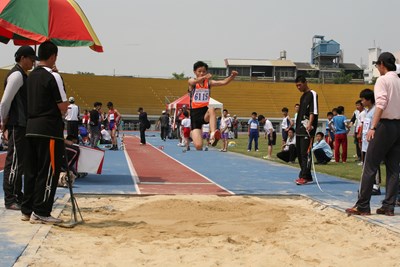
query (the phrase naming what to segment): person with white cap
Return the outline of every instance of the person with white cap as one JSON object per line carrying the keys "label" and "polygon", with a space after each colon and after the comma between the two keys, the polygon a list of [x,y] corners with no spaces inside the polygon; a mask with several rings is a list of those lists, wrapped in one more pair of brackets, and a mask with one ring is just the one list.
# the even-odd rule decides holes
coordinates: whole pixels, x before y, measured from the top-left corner
{"label": "person with white cap", "polygon": [[27,119],[27,71],[33,68],[34,63],[37,59],[34,49],[28,46],[21,46],[15,54],[15,60],[16,64],[7,75],[5,81],[5,90],[0,104],[1,126],[2,134],[6,129],[8,132],[8,149],[5,163],[3,184],[5,205],[6,209],[17,210],[21,209],[20,205],[23,197],[22,188],[23,160],[23,155],[25,148],[26,139],[25,139]]}
{"label": "person with white cap", "polygon": [[65,118],[67,122],[67,135],[69,135],[74,136],[78,141],[78,132],[79,116],[80,112],[79,111],[79,107],[75,104],[75,100],[74,97],[69,97],[68,101],[69,101],[68,109]]}

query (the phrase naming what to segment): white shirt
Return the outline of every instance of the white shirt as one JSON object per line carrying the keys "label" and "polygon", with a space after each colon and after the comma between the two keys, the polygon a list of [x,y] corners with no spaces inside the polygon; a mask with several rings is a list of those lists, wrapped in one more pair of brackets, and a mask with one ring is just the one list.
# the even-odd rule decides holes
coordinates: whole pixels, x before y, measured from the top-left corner
{"label": "white shirt", "polygon": [[14,71],[7,79],[7,85],[4,92],[0,105],[0,114],[2,121],[2,122],[8,117],[10,108],[13,100],[15,96],[23,85],[23,77],[20,71]]}
{"label": "white shirt", "polygon": [[210,128],[209,124],[203,124],[202,127],[202,132],[205,133],[209,133],[210,132]]}
{"label": "white shirt", "polygon": [[231,121],[229,117],[225,117],[224,119],[224,117],[221,119],[220,130],[225,130],[222,132],[229,132],[229,128],[231,125]]}
{"label": "white shirt", "polygon": [[78,106],[74,104],[70,104],[68,107],[68,109],[65,118],[68,121],[78,121],[79,119],[79,108]]}
{"label": "white shirt", "polygon": [[101,131],[102,138],[107,141],[111,141],[111,136],[107,130],[103,129]]}
{"label": "white shirt", "polygon": [[267,119],[265,122],[264,126],[264,130],[266,133],[267,134],[273,133],[275,131],[273,127],[273,125],[271,121]]}
{"label": "white shirt", "polygon": [[296,145],[296,139],[295,134],[292,139],[288,137],[287,141],[286,142],[284,149],[284,151],[288,151],[289,150],[289,146],[293,144],[294,145]]}
{"label": "white shirt", "polygon": [[191,120],[188,118],[184,118],[181,123],[181,125],[185,128],[190,128],[191,126]]}
{"label": "white shirt", "polygon": [[370,110],[366,111],[365,116],[363,119],[362,124],[363,122],[362,137],[362,149],[361,147],[362,152],[367,152],[369,142],[367,141],[366,136],[368,131],[371,127],[372,120],[375,112],[375,104]]}

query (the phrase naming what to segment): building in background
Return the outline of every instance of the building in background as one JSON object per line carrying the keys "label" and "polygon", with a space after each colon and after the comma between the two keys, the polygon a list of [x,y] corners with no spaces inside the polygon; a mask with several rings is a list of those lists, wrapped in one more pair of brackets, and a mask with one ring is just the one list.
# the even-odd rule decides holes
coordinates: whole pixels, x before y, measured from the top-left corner
{"label": "building in background", "polygon": [[343,63],[343,53],[340,48],[340,44],[333,40],[326,41],[322,35],[315,35],[312,40],[311,57],[311,62],[294,62],[287,59],[287,53],[285,50],[281,51],[279,58],[274,60],[268,59],[242,59],[228,58],[224,60],[224,63],[218,62],[205,61],[209,66],[209,72],[214,75],[221,78],[225,77],[233,70],[239,71],[239,80],[250,81],[288,82],[293,82],[298,75],[302,75],[308,78],[313,82],[322,83],[338,83],[339,79],[343,77],[351,77],[347,79],[351,83],[364,83],[364,73],[363,69],[353,63]]}
{"label": "building in background", "polygon": [[380,48],[375,46],[373,47],[368,49],[368,61],[366,65],[366,68],[364,72],[364,76],[365,82],[369,83],[373,83],[374,78],[376,78],[380,76],[379,72],[375,66],[373,65],[373,61],[377,61],[378,58],[381,53],[382,52]]}

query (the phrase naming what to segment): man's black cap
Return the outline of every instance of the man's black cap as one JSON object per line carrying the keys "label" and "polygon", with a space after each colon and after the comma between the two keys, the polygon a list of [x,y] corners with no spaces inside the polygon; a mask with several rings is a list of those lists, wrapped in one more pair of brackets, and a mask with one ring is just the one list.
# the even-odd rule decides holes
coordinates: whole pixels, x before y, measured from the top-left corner
{"label": "man's black cap", "polygon": [[39,58],[37,57],[33,48],[29,46],[22,46],[16,51],[15,56],[15,58],[21,57],[22,56],[27,57],[31,57],[36,60],[39,60]]}

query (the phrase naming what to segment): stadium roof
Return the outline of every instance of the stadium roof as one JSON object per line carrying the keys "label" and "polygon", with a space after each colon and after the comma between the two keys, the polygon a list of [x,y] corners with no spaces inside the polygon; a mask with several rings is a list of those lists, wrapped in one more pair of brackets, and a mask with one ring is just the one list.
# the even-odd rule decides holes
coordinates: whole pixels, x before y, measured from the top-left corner
{"label": "stadium roof", "polygon": [[290,67],[294,67],[296,66],[292,61],[288,60],[277,60],[257,59],[231,59],[227,58],[229,59],[225,59],[225,64],[228,66],[271,66]]}
{"label": "stadium roof", "polygon": [[339,67],[347,70],[363,70],[360,67],[353,63],[341,63],[340,62]]}

